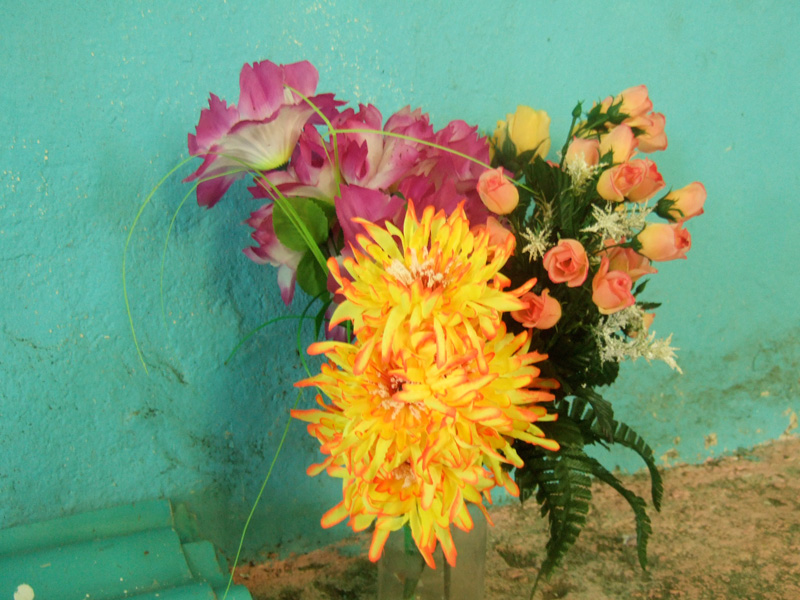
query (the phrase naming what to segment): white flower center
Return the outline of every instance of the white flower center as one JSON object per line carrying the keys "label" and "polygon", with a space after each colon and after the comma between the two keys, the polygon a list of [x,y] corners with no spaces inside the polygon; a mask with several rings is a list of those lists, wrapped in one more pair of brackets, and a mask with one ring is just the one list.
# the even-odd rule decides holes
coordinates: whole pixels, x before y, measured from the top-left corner
{"label": "white flower center", "polygon": [[435,270],[435,262],[429,255],[428,249],[424,248],[421,263],[418,257],[415,249],[411,249],[411,264],[407,266],[400,260],[394,259],[386,270],[391,275],[398,281],[407,286],[411,285],[415,281],[420,280],[428,288],[432,288],[438,285],[446,284],[446,273],[440,273]]}

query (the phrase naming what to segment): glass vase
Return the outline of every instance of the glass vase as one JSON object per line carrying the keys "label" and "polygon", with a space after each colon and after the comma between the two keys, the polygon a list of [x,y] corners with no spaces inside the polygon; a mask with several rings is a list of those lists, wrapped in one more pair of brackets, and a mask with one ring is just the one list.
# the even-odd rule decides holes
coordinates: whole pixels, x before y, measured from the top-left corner
{"label": "glass vase", "polygon": [[456,567],[449,567],[439,546],[434,554],[436,569],[428,567],[415,545],[407,526],[389,536],[378,564],[378,600],[482,600],[484,596],[484,583],[487,537],[487,523],[480,511],[470,509],[474,524],[473,530],[466,532],[452,526],[452,533],[457,553]]}

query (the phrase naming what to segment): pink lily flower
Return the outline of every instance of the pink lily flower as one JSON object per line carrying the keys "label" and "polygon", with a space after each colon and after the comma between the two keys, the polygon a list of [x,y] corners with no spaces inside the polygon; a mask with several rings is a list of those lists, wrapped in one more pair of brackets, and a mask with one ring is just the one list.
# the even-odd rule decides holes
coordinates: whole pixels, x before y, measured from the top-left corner
{"label": "pink lily flower", "polygon": [[240,76],[240,106],[230,105],[212,94],[209,101],[209,108],[203,110],[195,133],[188,136],[188,146],[190,154],[204,158],[202,165],[184,181],[202,180],[196,189],[199,205],[210,207],[218,202],[233,182],[252,170],[261,171],[274,169],[288,162],[306,122],[314,122],[314,108],[286,86],[293,88],[311,100],[324,113],[335,114],[337,103],[330,94],[311,97],[316,89],[318,74],[315,68],[307,61],[281,66],[268,61],[243,66]]}
{"label": "pink lily flower", "polygon": [[425,175],[415,175],[406,178],[400,183],[398,191],[406,198],[414,201],[415,207],[421,211],[428,206],[434,206],[437,210],[444,210],[445,214],[449,215],[463,202],[466,215],[471,225],[484,225],[492,214],[480,199],[476,189],[477,180],[472,190],[459,191],[457,182],[452,179],[444,179],[437,185],[435,180]]}
{"label": "pink lily flower", "polygon": [[378,190],[374,190],[354,185],[342,185],[340,196],[336,198],[335,203],[337,219],[342,230],[345,248],[356,248],[363,251],[356,238],[357,234],[366,234],[366,230],[363,225],[352,220],[357,217],[382,226],[388,221],[398,226],[402,223],[405,213],[405,200],[399,197],[386,194]]}
{"label": "pink lily flower", "polygon": [[333,155],[332,150],[313,126],[306,126],[299,139],[288,167],[284,169],[266,172],[263,177],[256,179],[256,185],[248,189],[254,198],[276,199],[275,187],[285,197],[306,197],[320,199],[332,204],[337,191],[334,165],[331,159]]}
{"label": "pink lily flower", "polygon": [[[372,189],[387,190],[407,173],[412,166],[417,163],[423,150],[422,146],[413,142],[380,134],[382,126],[382,115],[373,105],[360,105],[358,114],[351,109],[343,112],[334,123],[336,129],[372,129],[377,133],[347,133],[338,135],[341,173],[345,182]],[[413,137],[428,136],[420,139],[430,139],[428,120],[419,110],[414,113],[401,111],[395,119],[388,121],[384,130],[409,135],[404,132],[411,130],[418,134]]]}
{"label": "pink lily flower", "polygon": [[287,306],[291,304],[295,289],[297,268],[304,253],[292,250],[283,245],[278,239],[273,226],[273,203],[269,203],[252,213],[246,223],[254,229],[251,237],[257,242],[258,246],[245,248],[243,252],[252,260],[259,264],[269,264],[278,268],[277,277],[282,299]]}

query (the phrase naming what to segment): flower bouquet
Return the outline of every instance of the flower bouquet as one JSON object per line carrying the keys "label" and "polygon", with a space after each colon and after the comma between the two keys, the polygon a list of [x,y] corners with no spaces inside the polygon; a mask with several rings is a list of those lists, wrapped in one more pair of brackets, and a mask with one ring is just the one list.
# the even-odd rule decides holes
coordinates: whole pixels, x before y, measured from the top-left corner
{"label": "flower bouquet", "polygon": [[[685,221],[702,213],[706,192],[699,182],[668,192],[655,163],[645,155],[666,148],[665,117],[653,111],[646,87],[639,86],[572,112],[572,123],[553,161],[547,113],[522,106],[499,123],[491,138],[459,119],[436,131],[421,109],[403,108],[385,120],[375,106],[348,107],[331,94],[317,94],[318,73],[308,61],[282,66],[265,61],[241,69],[239,103],[231,105],[212,94],[188,143],[190,154],[203,162],[191,176],[200,206],[214,207],[236,179],[251,177],[250,194],[263,204],[247,218],[255,245],[243,251],[251,260],[275,266],[282,300],[289,306],[298,286],[317,303],[318,336],[323,322],[325,338],[310,345],[307,352],[327,358],[320,371],[296,384],[319,389],[316,408],[291,411],[320,443],[323,462],[308,469],[310,475],[325,473],[342,481],[342,500],[321,517],[323,528],[346,522],[356,531],[373,529],[369,557],[377,562],[391,532],[403,530],[421,563],[435,568],[434,552],[439,546],[449,566],[457,561],[451,526],[468,532],[473,526],[470,505],[492,522],[486,508],[496,487],[524,500],[534,496],[550,523],[550,537],[537,581],[550,576],[581,531],[590,504],[592,477],[611,485],[629,502],[635,516],[639,560],[644,568],[651,527],[644,502],[585,450],[587,446],[620,444],[640,454],[652,477],[652,506],[660,507],[663,486],[650,446],[619,419],[599,389],[615,382],[622,359],[661,360],[678,370],[669,338],[657,338],[650,328],[657,303],[641,299],[656,262],[684,258],[692,243]],[[418,579],[406,581],[404,595],[409,598]]]}

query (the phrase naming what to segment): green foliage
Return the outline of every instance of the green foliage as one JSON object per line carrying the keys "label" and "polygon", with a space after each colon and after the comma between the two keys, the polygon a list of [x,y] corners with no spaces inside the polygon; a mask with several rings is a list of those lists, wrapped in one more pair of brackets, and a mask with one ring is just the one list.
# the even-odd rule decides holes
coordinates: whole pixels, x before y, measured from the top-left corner
{"label": "green foliage", "polygon": [[305,198],[284,198],[280,201],[275,202],[273,212],[273,224],[274,230],[280,242],[288,248],[299,252],[310,249],[310,242],[320,244],[328,239],[328,219],[325,213],[318,203],[311,199]]}
{"label": "green foliage", "polygon": [[640,497],[624,487],[620,481],[600,463],[596,459],[586,456],[585,460],[591,467],[592,475],[613,488],[628,502],[634,512],[637,537],[637,553],[640,565],[643,569],[647,569],[647,544],[652,533],[651,522],[647,514],[645,501]]}
{"label": "green foliage", "polygon": [[636,451],[644,461],[651,475],[651,493],[654,507],[659,511],[663,494],[662,478],[657,468],[652,450],[637,433],[624,423],[614,420],[611,404],[595,392],[582,390],[581,396],[562,397],[555,403],[559,417],[555,422],[539,424],[547,437],[560,440],[560,451],[552,452],[536,447],[519,447],[518,451],[526,464],[515,472],[515,480],[520,487],[522,502],[534,496],[543,514],[549,518],[550,538],[546,547],[546,554],[535,583],[531,598],[540,580],[548,580],[577,539],[584,525],[590,502],[592,477],[614,488],[629,504],[634,514],[637,537],[637,553],[642,569],[647,567],[647,544],[652,530],[644,499],[629,490],[607,469],[600,462],[586,454],[584,447],[596,443],[606,447],[616,443]]}
{"label": "green foliage", "polygon": [[610,426],[610,436],[607,435],[608,425],[603,423],[594,406],[586,398],[576,397],[563,401],[558,405],[559,422],[566,422],[575,423],[580,430],[586,444],[598,443],[606,447],[611,444],[617,444],[634,451],[642,458],[649,472],[651,479],[651,494],[653,506],[660,511],[663,494],[663,481],[655,461],[655,457],[652,449],[638,433],[625,423],[612,419]]}
{"label": "green foliage", "polygon": [[586,460],[586,455],[579,446],[569,447],[563,445],[560,451],[552,453],[546,452],[526,464],[528,477],[537,484],[536,499],[541,507],[542,515],[548,517],[550,537],[545,548],[546,554],[539,571],[533,591],[540,580],[549,578],[577,539],[585,523],[592,497],[591,488],[591,471]]}
{"label": "green foliage", "polygon": [[327,273],[320,264],[312,252],[308,251],[303,255],[297,268],[297,283],[309,296],[314,297],[318,296],[327,290]]}
{"label": "green foliage", "polygon": [[656,464],[654,455],[652,449],[644,440],[641,436],[624,423],[616,422],[616,426],[613,433],[613,442],[635,451],[644,461],[650,474],[651,480],[651,496],[653,505],[657,511],[661,511],[661,505],[663,497],[663,480]]}

